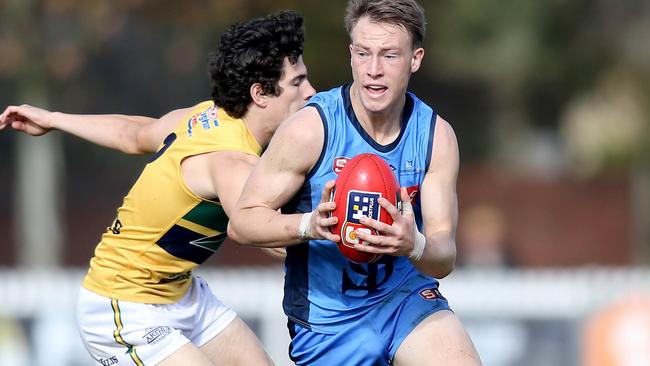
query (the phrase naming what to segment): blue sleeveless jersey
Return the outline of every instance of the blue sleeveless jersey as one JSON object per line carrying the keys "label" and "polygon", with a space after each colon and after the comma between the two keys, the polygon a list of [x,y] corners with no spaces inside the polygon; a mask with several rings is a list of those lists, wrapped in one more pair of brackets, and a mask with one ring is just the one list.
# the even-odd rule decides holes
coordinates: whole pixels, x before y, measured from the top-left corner
{"label": "blue sleeveless jersey", "polygon": [[[372,308],[397,290],[406,296],[414,289],[425,284],[437,287],[437,280],[420,274],[406,257],[383,256],[379,261],[369,264],[357,264],[346,259],[340,252],[335,243],[325,240],[313,240],[308,243],[288,247],[285,265],[285,292],[283,307],[289,319],[315,331],[325,333],[336,333],[349,324],[361,318]],[[398,138],[389,145],[379,145],[365,132],[354,114],[350,99],[350,84],[314,95],[307,105],[317,108],[323,123],[324,131],[324,145],[318,161],[295,196],[283,209],[283,213],[310,212],[318,205],[323,187],[327,181],[334,180],[346,160],[362,153],[374,153],[385,159],[390,165],[396,175],[401,186],[408,188],[414,203],[414,209],[418,227],[422,230],[419,190],[430,162],[436,113],[411,93],[407,93],[401,131]]]}

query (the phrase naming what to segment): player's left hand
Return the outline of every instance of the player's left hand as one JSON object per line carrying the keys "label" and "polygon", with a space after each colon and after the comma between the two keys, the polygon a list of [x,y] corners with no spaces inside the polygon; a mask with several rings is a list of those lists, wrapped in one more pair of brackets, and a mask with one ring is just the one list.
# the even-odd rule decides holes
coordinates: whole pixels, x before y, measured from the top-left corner
{"label": "player's left hand", "polygon": [[360,231],[355,232],[364,244],[356,244],[355,249],[362,251],[373,253],[389,254],[395,256],[408,256],[413,250],[415,243],[415,218],[406,188],[402,187],[400,190],[400,196],[402,203],[403,213],[386,199],[382,197],[378,202],[392,217],[394,221],[392,225],[388,225],[379,221],[366,217],[360,219],[361,224],[373,229],[380,233],[380,235],[374,235]]}
{"label": "player's left hand", "polygon": [[321,201],[311,215],[309,224],[310,226],[310,231],[309,239],[325,239],[336,243],[341,240],[340,236],[332,233],[330,228],[338,223],[338,218],[330,213],[336,209],[336,202],[331,201],[332,192],[335,186],[335,180],[329,180],[325,185],[321,194]]}
{"label": "player's left hand", "polygon": [[6,108],[2,114],[0,114],[0,130],[2,130],[9,126],[15,130],[20,131],[32,136],[39,136],[48,132],[53,128],[51,121],[52,112],[48,111],[44,109],[24,104],[20,106],[10,106]]}

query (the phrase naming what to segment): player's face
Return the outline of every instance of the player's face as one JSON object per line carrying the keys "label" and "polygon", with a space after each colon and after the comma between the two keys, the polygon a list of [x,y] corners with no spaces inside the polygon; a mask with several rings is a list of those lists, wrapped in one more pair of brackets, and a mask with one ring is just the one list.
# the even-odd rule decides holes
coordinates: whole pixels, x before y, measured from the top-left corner
{"label": "player's face", "polygon": [[405,28],[393,24],[373,22],[367,17],[361,17],[353,29],[351,36],[352,42],[350,46],[352,71],[354,82],[353,86],[358,94],[359,102],[369,113],[380,113],[387,110],[403,100],[411,74],[419,69],[424,52],[423,48],[413,49],[411,37]]}
{"label": "player's face", "polygon": [[282,91],[277,97],[272,97],[269,107],[268,113],[273,114],[273,119],[278,121],[278,124],[282,122],[305,105],[308,100],[314,95],[315,91],[311,85],[307,77],[307,69],[303,61],[302,55],[300,56],[295,64],[291,64],[286,57],[284,61],[283,72],[281,79],[277,82]]}

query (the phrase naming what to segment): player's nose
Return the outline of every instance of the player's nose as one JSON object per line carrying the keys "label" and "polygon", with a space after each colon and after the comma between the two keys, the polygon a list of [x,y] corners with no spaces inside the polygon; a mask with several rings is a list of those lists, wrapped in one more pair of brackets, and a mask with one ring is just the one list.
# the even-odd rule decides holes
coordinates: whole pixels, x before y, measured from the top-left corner
{"label": "player's nose", "polygon": [[315,90],[309,81],[310,80],[306,80],[306,81],[304,84],[304,89],[303,93],[305,101],[309,100],[316,92]]}

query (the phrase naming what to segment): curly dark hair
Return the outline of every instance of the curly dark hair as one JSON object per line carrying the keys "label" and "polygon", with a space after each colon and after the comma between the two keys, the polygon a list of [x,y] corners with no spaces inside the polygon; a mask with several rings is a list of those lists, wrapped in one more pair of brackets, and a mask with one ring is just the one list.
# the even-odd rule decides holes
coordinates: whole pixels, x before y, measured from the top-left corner
{"label": "curly dark hair", "polygon": [[294,11],[284,11],[232,25],[222,36],[217,51],[209,56],[209,69],[211,81],[212,97],[215,103],[233,117],[240,118],[246,113],[252,100],[249,90],[254,83],[260,83],[264,93],[276,96],[283,92],[277,83],[282,76],[282,70],[285,57],[294,65],[303,52],[304,33],[303,18]]}

